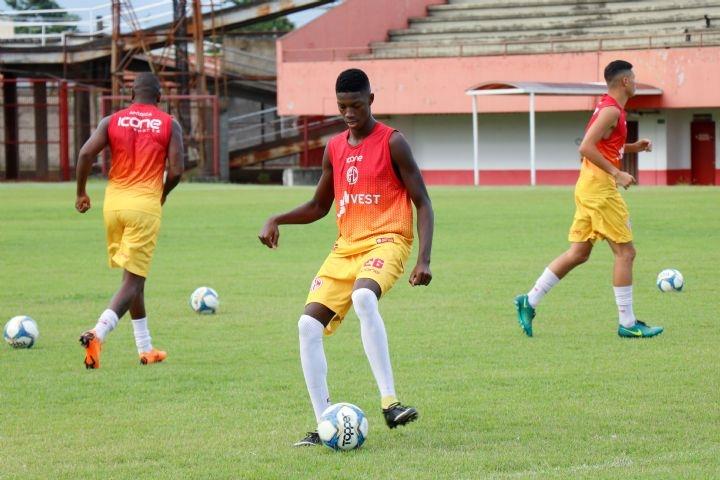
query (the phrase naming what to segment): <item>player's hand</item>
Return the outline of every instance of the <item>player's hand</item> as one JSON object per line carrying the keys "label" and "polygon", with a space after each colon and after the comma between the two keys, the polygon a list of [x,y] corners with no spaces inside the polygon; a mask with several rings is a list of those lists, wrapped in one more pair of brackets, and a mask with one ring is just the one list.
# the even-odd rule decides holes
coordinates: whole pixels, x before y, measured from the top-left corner
{"label": "player's hand", "polygon": [[277,248],[278,244],[279,236],[279,228],[277,222],[272,218],[267,221],[258,235],[260,242],[270,248]]}
{"label": "player's hand", "polygon": [[83,213],[87,212],[91,207],[91,203],[90,199],[87,194],[77,195],[76,200],[75,207],[78,212]]}
{"label": "player's hand", "polygon": [[652,142],[648,139],[641,139],[636,143],[637,145],[639,153],[640,152],[651,152],[652,150]]}
{"label": "player's hand", "polygon": [[429,285],[432,279],[432,274],[430,270],[429,264],[420,262],[418,262],[411,273],[409,278],[409,282],[412,286],[421,285]]}
{"label": "player's hand", "polygon": [[637,183],[634,177],[628,173],[623,171],[618,171],[615,175],[616,184],[626,189],[631,185]]}

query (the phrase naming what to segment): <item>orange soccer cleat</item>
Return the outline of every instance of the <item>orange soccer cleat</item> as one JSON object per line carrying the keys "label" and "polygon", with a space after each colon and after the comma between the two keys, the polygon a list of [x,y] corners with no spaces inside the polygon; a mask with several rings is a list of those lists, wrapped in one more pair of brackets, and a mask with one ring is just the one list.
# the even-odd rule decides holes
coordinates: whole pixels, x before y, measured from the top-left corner
{"label": "orange soccer cleat", "polygon": [[89,330],[82,334],[79,339],[81,345],[85,348],[86,352],[84,363],[87,369],[96,369],[100,368],[100,355],[102,348],[102,344],[94,330]]}
{"label": "orange soccer cleat", "polygon": [[140,355],[140,363],[144,365],[161,362],[166,359],[167,353],[164,351],[157,350],[153,348],[151,351],[142,353]]}

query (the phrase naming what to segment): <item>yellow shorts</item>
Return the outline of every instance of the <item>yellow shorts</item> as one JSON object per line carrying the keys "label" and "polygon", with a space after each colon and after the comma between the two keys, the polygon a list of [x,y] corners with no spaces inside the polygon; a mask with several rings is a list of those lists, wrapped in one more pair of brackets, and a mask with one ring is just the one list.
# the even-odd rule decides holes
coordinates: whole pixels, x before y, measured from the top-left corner
{"label": "yellow shorts", "polygon": [[569,231],[568,238],[569,242],[582,242],[589,241],[594,242],[599,240],[608,239],[616,243],[626,243],[631,242],[633,238],[627,205],[614,184],[603,182],[594,182],[590,176],[581,175],[575,190],[575,197],[576,209],[573,221]]}
{"label": "yellow shorts", "polygon": [[156,244],[162,218],[147,213],[131,210],[107,210],[104,214],[109,262],[110,268],[122,268],[132,273],[147,278],[152,257]]}
{"label": "yellow shorts", "polygon": [[329,254],[312,282],[306,303],[320,303],[335,312],[335,316],[325,329],[325,334],[329,335],[335,332],[350,308],[352,301],[351,297],[354,283],[357,279],[366,278],[374,280],[379,284],[383,295],[387,293],[404,271],[404,267],[410,253],[411,244],[397,241],[380,243],[368,250],[350,255],[341,255],[334,251]]}

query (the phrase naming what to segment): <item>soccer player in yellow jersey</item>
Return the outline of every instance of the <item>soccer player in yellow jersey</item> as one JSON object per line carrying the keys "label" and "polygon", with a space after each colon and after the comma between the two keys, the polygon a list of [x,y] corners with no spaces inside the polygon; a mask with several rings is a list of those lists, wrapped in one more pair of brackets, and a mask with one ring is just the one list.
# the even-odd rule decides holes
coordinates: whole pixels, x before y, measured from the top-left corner
{"label": "soccer player in yellow jersey", "polygon": [[633,262],[636,254],[627,206],[618,191],[618,187],[629,188],[636,181],[631,175],[620,169],[623,153],[651,151],[651,140],[642,139],[634,143],[626,144],[627,133],[625,103],[635,94],[635,77],[630,63],[618,59],[607,65],[604,71],[604,76],[608,86],[608,94],[602,96],[587,126],[584,138],[579,149],[583,158],[579,177],[575,190],[576,210],[568,238],[571,244],[568,250],[551,262],[528,293],[515,298],[518,322],[527,336],[533,336],[532,323],[540,300],[564,277],[573,269],[588,260],[595,241],[606,239],[615,257],[613,276],[614,291],[619,314],[618,336],[628,338],[646,338],[658,335],[663,332],[663,327],[651,327],[636,318],[633,310],[632,281]]}
{"label": "soccer player in yellow jersey", "polygon": [[[144,285],[156,243],[161,221],[162,206],[171,190],[179,183],[183,170],[183,152],[182,129],[178,122],[157,107],[161,94],[159,80],[151,73],[140,73],[133,84],[133,102],[131,106],[101,120],[97,128],[80,150],[77,165],[77,196],[75,207],[82,214],[90,209],[91,203],[86,191],[86,183],[92,164],[99,153],[108,145],[111,151],[111,166],[103,209],[110,267],[123,269],[122,283],[106,310],[101,314],[94,328],[83,333],[79,339],[86,352],[84,363],[87,369],[99,369],[101,348],[107,334],[115,328],[120,319],[129,309],[137,348],[141,364],[156,363],[166,359],[166,352],[152,348],[144,301]],[[167,177],[163,180],[167,168]]]}
{"label": "soccer player in yellow jersey", "polygon": [[[394,284],[403,271],[409,255],[413,236],[413,213],[411,203],[416,206],[418,217],[419,255],[409,279],[411,285],[428,285],[432,278],[429,266],[433,229],[433,210],[423,179],[406,140],[401,133],[373,119],[370,108],[374,98],[366,74],[357,68],[341,72],[336,82],[337,105],[348,129],[330,140],[324,152],[322,173],[313,199],[289,212],[270,217],[259,234],[260,241],[271,249],[278,246],[279,225],[311,223],[325,217],[335,200],[338,237],[330,253],[311,284],[304,312],[298,321],[301,363],[316,420],[330,404],[327,382],[327,366],[323,346],[323,336],[335,332],[352,304],[360,322],[362,342],[380,392],[383,415],[389,428],[407,424],[418,417],[417,409],[400,404],[396,395],[384,322],[379,312],[378,301]],[[312,431],[295,446],[318,445],[320,441],[317,431]]]}

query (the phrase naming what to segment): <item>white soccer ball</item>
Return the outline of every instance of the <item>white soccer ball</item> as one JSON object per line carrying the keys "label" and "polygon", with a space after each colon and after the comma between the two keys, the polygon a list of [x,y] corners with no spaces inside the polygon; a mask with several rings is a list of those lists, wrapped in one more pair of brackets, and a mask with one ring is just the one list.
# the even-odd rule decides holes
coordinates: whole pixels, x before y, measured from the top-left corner
{"label": "white soccer ball", "polygon": [[39,336],[39,330],[35,321],[31,318],[27,316],[22,315],[11,318],[4,327],[3,336],[6,342],[14,348],[31,348],[34,344]]}
{"label": "white soccer ball", "polygon": [[219,298],[217,292],[213,289],[209,287],[199,287],[190,295],[190,307],[196,312],[202,314],[211,314],[215,313],[219,307]]}
{"label": "white soccer ball", "polygon": [[320,439],[324,445],[334,450],[346,451],[361,447],[367,437],[368,431],[368,421],[363,411],[358,407],[352,404],[346,403],[338,403],[330,406],[322,413],[321,419],[318,425],[318,432]]}
{"label": "white soccer ball", "polygon": [[681,292],[684,285],[684,279],[682,274],[677,269],[665,269],[658,274],[656,284],[659,289],[664,292]]}

